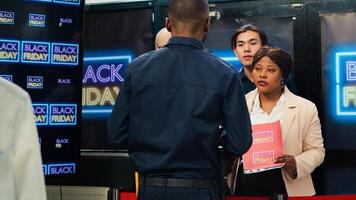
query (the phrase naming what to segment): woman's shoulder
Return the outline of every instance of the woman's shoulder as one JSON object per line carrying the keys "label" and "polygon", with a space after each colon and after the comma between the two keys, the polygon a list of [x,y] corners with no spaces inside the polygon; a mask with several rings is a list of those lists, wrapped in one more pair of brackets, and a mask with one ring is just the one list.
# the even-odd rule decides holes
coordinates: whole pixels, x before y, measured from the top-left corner
{"label": "woman's shoulder", "polygon": [[289,91],[286,93],[286,97],[288,94],[287,101],[291,101],[292,102],[297,106],[301,108],[309,109],[313,109],[316,108],[315,104],[311,101],[307,99],[297,95]]}

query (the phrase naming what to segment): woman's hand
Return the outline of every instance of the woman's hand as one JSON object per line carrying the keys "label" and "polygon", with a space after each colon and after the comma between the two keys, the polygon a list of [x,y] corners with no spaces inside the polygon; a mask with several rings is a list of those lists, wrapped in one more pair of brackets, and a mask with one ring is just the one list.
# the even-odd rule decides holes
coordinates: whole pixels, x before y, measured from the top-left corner
{"label": "woman's hand", "polygon": [[296,179],[297,177],[297,170],[296,161],[294,157],[294,156],[285,154],[281,156],[276,159],[275,163],[285,163],[285,165],[283,167],[292,179]]}

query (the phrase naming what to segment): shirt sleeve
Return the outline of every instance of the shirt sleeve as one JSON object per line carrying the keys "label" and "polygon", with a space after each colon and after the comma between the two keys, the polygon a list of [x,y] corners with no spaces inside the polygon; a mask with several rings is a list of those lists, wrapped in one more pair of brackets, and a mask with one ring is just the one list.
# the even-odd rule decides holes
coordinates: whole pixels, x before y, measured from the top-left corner
{"label": "shirt sleeve", "polygon": [[225,148],[230,152],[237,155],[241,155],[247,151],[250,147],[252,143],[251,126],[250,119],[242,86],[239,78],[237,73],[234,73],[228,83],[225,92],[223,104],[223,126],[226,132],[226,138],[224,142]]}
{"label": "shirt sleeve", "polygon": [[19,105],[19,109],[15,123],[16,124],[14,142],[14,151],[13,166],[15,174],[15,183],[17,200],[46,200],[46,194],[44,177],[42,167],[42,161],[39,142],[37,129],[35,124],[34,117],[32,110],[32,105],[29,96],[27,96],[23,102],[22,100],[22,105]]}
{"label": "shirt sleeve", "polygon": [[127,149],[128,128],[129,120],[129,92],[128,79],[126,79],[126,80],[122,86],[121,86],[119,94],[117,98],[111,114],[111,117],[109,118],[107,127],[108,129],[108,143],[113,144],[123,148]]}

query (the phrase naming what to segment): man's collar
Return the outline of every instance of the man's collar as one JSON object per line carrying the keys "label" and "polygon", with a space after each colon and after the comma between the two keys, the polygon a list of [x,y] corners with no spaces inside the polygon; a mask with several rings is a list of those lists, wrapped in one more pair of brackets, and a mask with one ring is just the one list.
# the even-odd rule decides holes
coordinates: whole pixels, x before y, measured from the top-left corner
{"label": "man's collar", "polygon": [[243,79],[248,79],[248,78],[245,73],[244,68],[243,66],[239,72],[240,78]]}
{"label": "man's collar", "polygon": [[205,49],[201,41],[198,40],[193,38],[183,37],[178,37],[177,36],[170,38],[170,39],[167,45],[165,46],[174,45],[183,45],[190,46],[201,49]]}

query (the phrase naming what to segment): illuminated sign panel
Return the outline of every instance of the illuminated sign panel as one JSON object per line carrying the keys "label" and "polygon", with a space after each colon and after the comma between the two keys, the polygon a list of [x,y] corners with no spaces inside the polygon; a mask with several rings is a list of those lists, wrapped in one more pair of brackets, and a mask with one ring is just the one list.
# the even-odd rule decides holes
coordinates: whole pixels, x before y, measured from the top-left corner
{"label": "illuminated sign panel", "polygon": [[73,24],[73,19],[71,18],[59,18],[59,27],[63,27],[61,26],[68,24],[66,25],[70,24]]}
{"label": "illuminated sign panel", "polygon": [[234,54],[232,50],[218,50],[214,49],[213,48],[212,53],[228,63],[238,72],[242,69],[242,65],[238,59],[238,57]]}
{"label": "illuminated sign panel", "polygon": [[347,61],[346,64],[346,77],[347,81],[356,81],[356,61]]}
{"label": "illuminated sign panel", "polygon": [[21,62],[26,63],[31,63],[48,64],[50,61],[50,43],[44,42],[24,41],[22,41],[21,50],[22,48]]}
{"label": "illuminated sign panel", "polygon": [[339,116],[356,116],[356,51],[354,52],[336,52],[336,114]]}
{"label": "illuminated sign panel", "polygon": [[53,0],[54,3],[71,4],[69,5],[80,5],[80,0]]}
{"label": "illuminated sign panel", "polygon": [[32,104],[32,107],[35,118],[36,125],[47,125],[48,123],[48,104]]}
{"label": "illuminated sign panel", "polygon": [[71,65],[78,65],[78,59],[79,45],[75,44],[70,44],[56,43],[52,43],[52,57],[51,62],[52,64]]}
{"label": "illuminated sign panel", "polygon": [[58,79],[58,84],[71,84],[71,79],[67,78],[62,78]]}
{"label": "illuminated sign panel", "polygon": [[18,62],[19,60],[19,51],[20,41],[12,40],[6,40],[0,39],[0,62]]}
{"label": "illuminated sign panel", "polygon": [[49,124],[52,125],[76,125],[77,119],[77,105],[75,104],[50,104],[50,119]]}
{"label": "illuminated sign panel", "polygon": [[38,2],[46,2],[63,4],[72,5],[79,6],[80,4],[80,0],[29,0],[27,1]]}
{"label": "illuminated sign panel", "polygon": [[0,75],[1,78],[2,76],[2,78],[11,82],[13,81],[13,76],[11,75]]}
{"label": "illuminated sign panel", "polygon": [[30,96],[33,103],[30,111],[38,131],[38,142],[42,153],[43,171],[45,175],[70,174],[77,173],[76,167],[79,162],[80,144],[81,118],[81,101],[83,61],[83,56],[81,55],[83,27],[84,1],[77,0],[35,0],[0,0],[0,79],[5,79],[12,82],[25,90]]}
{"label": "illuminated sign panel", "polygon": [[29,26],[38,27],[45,27],[45,23],[46,19],[45,15],[39,14],[29,14]]}
{"label": "illuminated sign panel", "polygon": [[27,76],[27,88],[32,89],[43,89],[43,76]]}
{"label": "illuminated sign panel", "polygon": [[56,143],[55,147],[58,148],[62,148],[62,145],[70,144],[70,139],[66,138],[62,138],[60,139],[56,139]]}
{"label": "illuminated sign panel", "polygon": [[0,24],[8,24],[13,25],[15,22],[15,16],[14,12],[0,11]]}
{"label": "illuminated sign panel", "polygon": [[66,164],[49,164],[48,167],[47,171],[47,175],[52,175],[69,174],[75,174],[75,164],[73,163],[70,163]]}
{"label": "illuminated sign panel", "polygon": [[131,60],[133,56],[127,55],[120,56],[112,56],[92,57],[88,57],[84,58],[84,71],[82,97],[83,114],[106,114],[111,113],[113,105],[115,104],[115,100],[120,90],[119,86],[124,80],[124,73],[126,69],[128,64]]}
{"label": "illuminated sign panel", "polygon": [[47,165],[42,165],[43,174],[46,175],[47,175]]}
{"label": "illuminated sign panel", "polygon": [[52,2],[52,0],[29,0],[27,1],[40,2]]}

